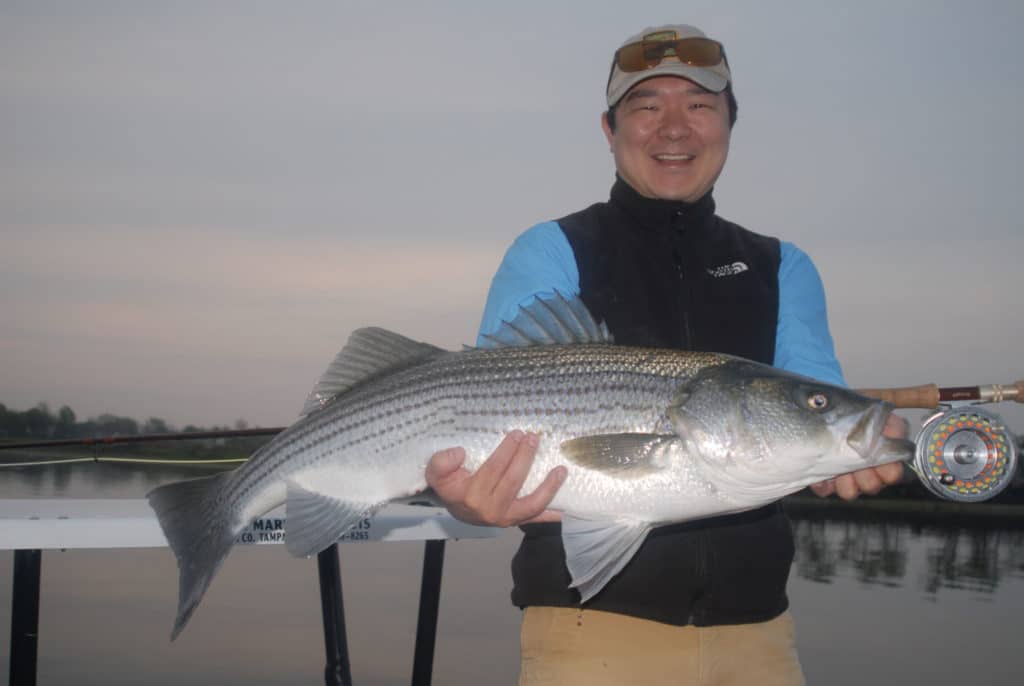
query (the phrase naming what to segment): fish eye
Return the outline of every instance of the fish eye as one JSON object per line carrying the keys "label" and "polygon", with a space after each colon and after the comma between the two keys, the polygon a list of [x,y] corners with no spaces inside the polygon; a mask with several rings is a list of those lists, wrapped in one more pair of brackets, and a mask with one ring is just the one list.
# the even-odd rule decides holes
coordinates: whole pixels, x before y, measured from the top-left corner
{"label": "fish eye", "polygon": [[830,399],[825,393],[819,392],[808,394],[806,401],[808,408],[815,411],[821,411],[827,409],[830,404]]}

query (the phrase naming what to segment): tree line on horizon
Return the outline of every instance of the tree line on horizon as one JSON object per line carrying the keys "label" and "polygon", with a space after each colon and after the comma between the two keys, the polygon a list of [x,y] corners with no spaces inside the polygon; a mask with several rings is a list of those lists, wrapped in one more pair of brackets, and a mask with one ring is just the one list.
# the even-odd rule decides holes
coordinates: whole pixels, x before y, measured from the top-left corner
{"label": "tree line on horizon", "polygon": [[[132,418],[106,413],[80,422],[72,408],[63,404],[55,414],[45,402],[23,411],[12,410],[0,402],[0,441],[37,441],[71,439],[90,439],[151,434],[178,433],[178,429],[163,419],[152,417],[140,422]],[[243,437],[239,438],[191,440],[174,444],[163,442],[144,447],[136,446],[129,448],[133,453],[144,452],[148,454],[172,455],[193,458],[210,458],[246,456],[266,441],[267,437]],[[232,426],[201,427],[190,424],[180,430],[184,433],[212,431],[242,430],[250,427],[245,420],[240,419]],[[120,452],[124,446],[104,446],[105,451]]]}
{"label": "tree line on horizon", "polygon": [[[174,433],[179,430],[161,418],[152,417],[142,422],[129,417],[106,413],[80,422],[72,408],[63,404],[56,413],[52,412],[48,404],[44,402],[24,411],[13,410],[0,403],[0,439],[30,439],[39,440],[85,438],[96,438],[108,436],[126,436],[161,433]],[[201,427],[189,424],[180,431],[187,433],[204,431],[239,430],[250,428],[245,420],[239,418],[232,427],[224,426]]]}

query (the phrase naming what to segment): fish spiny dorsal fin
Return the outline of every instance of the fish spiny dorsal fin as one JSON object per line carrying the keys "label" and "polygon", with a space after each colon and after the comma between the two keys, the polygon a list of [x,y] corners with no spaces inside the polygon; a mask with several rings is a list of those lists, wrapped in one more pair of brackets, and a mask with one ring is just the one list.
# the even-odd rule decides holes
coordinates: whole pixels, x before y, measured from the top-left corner
{"label": "fish spiny dorsal fin", "polygon": [[381,328],[371,327],[354,331],[343,348],[331,363],[308,397],[299,416],[305,416],[320,409],[338,395],[381,374],[417,364],[449,353],[447,351],[432,345],[416,341]]}
{"label": "fish spiny dorsal fin", "polygon": [[556,291],[553,296],[536,298],[528,304],[521,306],[515,318],[505,322],[495,333],[482,335],[480,348],[517,347],[556,344],[613,343],[612,336],[603,322],[598,324],[578,296],[567,297]]}

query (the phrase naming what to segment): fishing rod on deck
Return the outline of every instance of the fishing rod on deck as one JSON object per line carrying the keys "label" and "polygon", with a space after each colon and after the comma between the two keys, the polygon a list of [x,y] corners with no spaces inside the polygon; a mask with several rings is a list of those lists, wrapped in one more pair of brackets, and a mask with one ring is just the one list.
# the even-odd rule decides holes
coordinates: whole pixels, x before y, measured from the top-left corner
{"label": "fishing rod on deck", "polygon": [[1011,401],[1024,403],[1024,380],[1013,383],[960,387],[939,387],[933,384],[910,387],[882,389],[857,389],[861,394],[890,402],[900,409],[928,409],[937,411],[925,420],[914,441],[916,448],[910,467],[930,492],[944,499],[962,502],[978,502],[991,499],[1010,485],[1016,476],[1019,447],[1018,440],[998,414],[979,405]]}

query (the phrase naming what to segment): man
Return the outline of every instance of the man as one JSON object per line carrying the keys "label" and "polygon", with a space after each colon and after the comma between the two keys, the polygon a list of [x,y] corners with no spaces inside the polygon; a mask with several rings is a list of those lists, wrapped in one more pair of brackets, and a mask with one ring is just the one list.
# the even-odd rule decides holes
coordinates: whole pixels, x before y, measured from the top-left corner
{"label": "man", "polygon": [[[737,110],[729,66],[722,46],[692,26],[672,25],[647,29],[626,41],[615,54],[606,90],[608,108],[601,120],[618,172],[608,201],[528,230],[510,247],[492,283],[480,332],[489,334],[535,297],[560,292],[580,295],[597,319],[606,322],[617,343],[722,352],[742,356],[836,384],[844,384],[829,335],[822,284],[810,259],[793,245],[751,232],[716,215],[711,191],[724,166]],[[599,594],[582,606],[568,583],[557,513],[545,509],[564,479],[565,467],[555,468],[534,492],[518,497],[538,444],[537,436],[513,431],[474,475],[461,468],[463,452],[456,448],[433,456],[426,479],[459,519],[504,526],[524,524],[525,537],[513,561],[513,602],[524,608],[522,683],[597,684],[628,683],[803,684],[784,588],[793,556],[792,533],[778,503],[749,512],[659,528],[651,533],[632,561]],[[813,487],[818,494],[852,498],[900,479],[902,466],[890,465],[849,474]],[[886,432],[897,437],[906,431],[895,420]]]}

